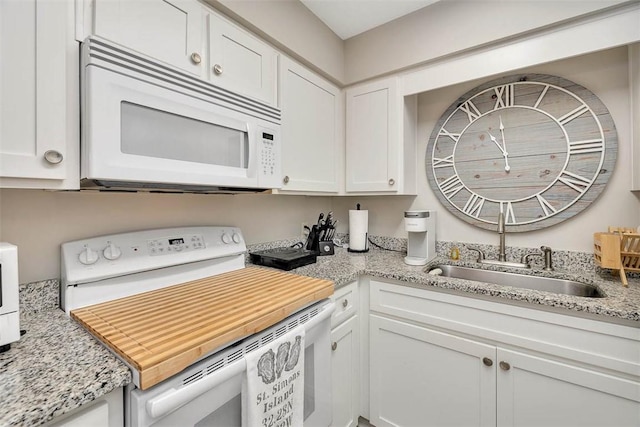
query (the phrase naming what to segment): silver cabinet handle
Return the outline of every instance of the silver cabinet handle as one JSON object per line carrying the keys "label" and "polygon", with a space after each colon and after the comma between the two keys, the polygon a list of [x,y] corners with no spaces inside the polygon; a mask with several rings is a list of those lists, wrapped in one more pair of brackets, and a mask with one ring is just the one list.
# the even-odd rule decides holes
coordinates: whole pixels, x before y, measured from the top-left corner
{"label": "silver cabinet handle", "polygon": [[332,351],[335,351],[336,350],[338,346],[337,342],[333,342],[331,346]]}
{"label": "silver cabinet handle", "polygon": [[395,181],[392,177],[392,179],[389,179],[388,184],[391,186],[395,185]]}
{"label": "silver cabinet handle", "polygon": [[493,365],[493,361],[489,358],[488,357],[484,357],[482,360],[483,364],[489,367]]}
{"label": "silver cabinet handle", "polygon": [[201,56],[197,53],[195,52],[191,54],[191,59],[194,64],[200,64],[201,62]]}
{"label": "silver cabinet handle", "polygon": [[283,179],[283,183],[286,184],[288,184],[290,180],[289,176],[285,176]]}
{"label": "silver cabinet handle", "polygon": [[344,299],[342,303],[343,308],[346,308],[348,304],[348,300],[346,299]]}
{"label": "silver cabinet handle", "polygon": [[499,364],[499,365],[501,369],[506,371],[510,370],[511,367],[509,363],[502,361]]}
{"label": "silver cabinet handle", "polygon": [[63,160],[63,154],[56,150],[49,150],[44,153],[44,158],[48,163],[53,164],[58,164],[62,162]]}
{"label": "silver cabinet handle", "polygon": [[217,64],[215,64],[212,68],[214,73],[217,75],[221,75],[223,73],[223,69],[221,65]]}

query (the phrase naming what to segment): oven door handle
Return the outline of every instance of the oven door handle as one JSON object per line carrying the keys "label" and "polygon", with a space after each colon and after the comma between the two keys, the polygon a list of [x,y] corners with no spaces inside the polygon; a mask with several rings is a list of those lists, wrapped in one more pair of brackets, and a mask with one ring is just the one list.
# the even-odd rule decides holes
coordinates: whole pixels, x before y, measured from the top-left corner
{"label": "oven door handle", "polygon": [[[153,419],[161,417],[175,410],[196,398],[200,395],[216,387],[234,376],[239,374],[246,370],[246,359],[242,358],[187,386],[178,389],[172,388],[153,398],[146,402],[146,408],[147,412]],[[323,306],[320,313],[307,322],[303,324],[305,332],[313,328],[330,317],[334,310],[335,304],[331,302]]]}

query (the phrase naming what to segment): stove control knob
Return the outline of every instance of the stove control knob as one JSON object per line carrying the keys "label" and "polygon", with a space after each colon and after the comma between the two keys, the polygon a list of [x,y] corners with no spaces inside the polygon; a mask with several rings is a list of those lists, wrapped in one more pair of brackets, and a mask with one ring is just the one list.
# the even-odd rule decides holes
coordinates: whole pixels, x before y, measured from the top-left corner
{"label": "stove control knob", "polygon": [[85,265],[89,265],[93,264],[98,261],[98,253],[90,248],[91,247],[86,246],[82,252],[80,253],[79,258],[80,263],[84,264]]}
{"label": "stove control knob", "polygon": [[221,237],[223,243],[228,244],[230,243],[232,239],[227,233],[223,233]]}
{"label": "stove control knob", "polygon": [[240,235],[239,235],[236,233],[234,233],[232,237],[233,241],[236,243],[240,243],[241,241]]}
{"label": "stove control knob", "polygon": [[109,243],[107,247],[103,250],[103,254],[106,259],[110,260],[114,260],[119,259],[122,253],[119,247],[118,247],[112,243]]}

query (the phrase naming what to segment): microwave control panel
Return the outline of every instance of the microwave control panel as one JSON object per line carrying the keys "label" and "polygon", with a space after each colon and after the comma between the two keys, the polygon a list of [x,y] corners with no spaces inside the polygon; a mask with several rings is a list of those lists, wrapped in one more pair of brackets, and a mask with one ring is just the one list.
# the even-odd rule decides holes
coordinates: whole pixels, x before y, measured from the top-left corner
{"label": "microwave control panel", "polygon": [[274,175],[276,166],[276,150],[274,136],[273,134],[266,132],[262,132],[261,138],[262,142],[262,175]]}
{"label": "microwave control panel", "polygon": [[279,133],[276,129],[262,128],[258,128],[258,139],[260,148],[260,152],[258,170],[258,186],[264,188],[281,188],[280,148]]}

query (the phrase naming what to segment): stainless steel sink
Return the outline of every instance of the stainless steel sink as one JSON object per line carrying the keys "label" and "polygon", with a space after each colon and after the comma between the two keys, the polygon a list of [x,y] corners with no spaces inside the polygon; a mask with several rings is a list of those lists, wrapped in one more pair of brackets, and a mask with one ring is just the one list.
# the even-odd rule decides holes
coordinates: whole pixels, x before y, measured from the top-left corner
{"label": "stainless steel sink", "polygon": [[450,265],[439,265],[434,267],[429,268],[429,271],[438,268],[442,270],[441,276],[495,284],[499,285],[516,287],[568,295],[592,298],[598,298],[605,297],[596,286],[569,280],[532,276],[514,273],[476,269]]}

